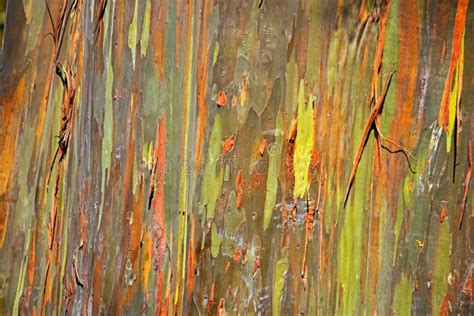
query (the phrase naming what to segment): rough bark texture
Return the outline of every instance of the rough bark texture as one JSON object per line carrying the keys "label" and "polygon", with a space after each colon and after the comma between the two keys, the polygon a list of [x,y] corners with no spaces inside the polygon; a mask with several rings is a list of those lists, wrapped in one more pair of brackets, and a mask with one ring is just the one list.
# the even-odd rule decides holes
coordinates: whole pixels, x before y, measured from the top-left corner
{"label": "rough bark texture", "polygon": [[361,0],[319,1],[235,0],[10,0],[7,5],[5,34],[0,71],[0,314],[259,314],[366,314],[472,314],[472,147],[474,128],[474,3],[467,0]]}

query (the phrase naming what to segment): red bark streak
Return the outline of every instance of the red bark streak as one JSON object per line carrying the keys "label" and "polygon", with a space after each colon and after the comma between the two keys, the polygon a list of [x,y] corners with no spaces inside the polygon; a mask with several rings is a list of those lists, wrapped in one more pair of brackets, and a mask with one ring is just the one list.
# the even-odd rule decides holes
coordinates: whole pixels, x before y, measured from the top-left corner
{"label": "red bark streak", "polygon": [[461,52],[462,44],[462,40],[464,33],[468,3],[468,0],[459,0],[457,6],[452,43],[451,58],[448,73],[445,82],[440,108],[438,119],[438,125],[445,128],[447,130],[449,122],[449,102],[451,90],[451,85],[453,78],[455,69],[458,63]]}
{"label": "red bark streak", "polygon": [[224,154],[226,154],[233,150],[235,142],[235,135],[230,135],[232,136],[228,136],[222,143],[223,150]]}
{"label": "red bark streak", "polygon": [[217,315],[220,316],[225,316],[227,315],[225,309],[225,299],[223,298],[221,298],[219,303],[218,308]]}
{"label": "red bark streak", "polygon": [[380,15],[379,27],[379,31],[376,49],[373,66],[372,82],[371,97],[371,101],[374,102],[378,99],[377,91],[378,83],[378,76],[380,72],[382,64],[383,50],[384,49],[386,24],[388,15],[389,5],[386,0],[383,4]]}
{"label": "red bark streak", "polygon": [[191,232],[190,239],[188,245],[188,267],[187,272],[188,270],[187,287],[187,294],[190,299],[193,294],[195,279],[195,272],[197,264],[196,253],[195,249],[196,247],[196,220],[193,215],[191,218]]}
{"label": "red bark streak", "polygon": [[260,253],[258,250],[255,258],[255,259],[253,268],[252,273],[253,278],[255,278],[257,272],[260,267],[261,263],[260,258]]}
{"label": "red bark streak", "polygon": [[267,142],[265,138],[263,138],[260,144],[258,152],[259,152],[260,157],[264,157],[262,156],[264,155],[267,144]]}
{"label": "red bark streak", "polygon": [[239,170],[236,178],[235,185],[235,189],[237,193],[237,200],[236,205],[237,209],[240,209],[242,204],[243,198],[242,179],[242,174],[243,174],[242,170]]}
{"label": "red bark streak", "polygon": [[[165,54],[165,27],[167,7],[167,1],[160,1],[158,5],[152,5],[152,11],[151,16],[157,16],[157,19],[151,19],[151,40],[153,44],[155,52],[154,58],[154,62],[157,69],[156,76],[159,82],[163,80],[165,72],[165,64],[164,60]],[[155,12],[156,9],[159,12]]]}
{"label": "red bark streak", "polygon": [[216,104],[220,107],[227,105],[228,101],[227,97],[224,91],[219,91],[216,100]]}
{"label": "red bark streak", "polygon": [[164,220],[164,188],[166,165],[165,149],[166,143],[166,120],[163,115],[158,124],[156,137],[157,141],[154,153],[154,175],[156,178],[156,193],[153,198],[151,210],[152,218],[152,233],[154,245],[153,257],[154,269],[158,279],[157,282],[156,306],[161,306],[161,303],[163,280],[161,276],[161,266],[165,248],[166,236],[166,232]]}
{"label": "red bark streak", "polygon": [[214,304],[215,288],[215,281],[213,281],[210,290],[208,306],[208,312],[210,313]]}
{"label": "red bark streak", "polygon": [[446,208],[443,204],[442,208],[439,213],[439,219],[440,223],[443,223],[444,219],[445,221],[446,215]]}

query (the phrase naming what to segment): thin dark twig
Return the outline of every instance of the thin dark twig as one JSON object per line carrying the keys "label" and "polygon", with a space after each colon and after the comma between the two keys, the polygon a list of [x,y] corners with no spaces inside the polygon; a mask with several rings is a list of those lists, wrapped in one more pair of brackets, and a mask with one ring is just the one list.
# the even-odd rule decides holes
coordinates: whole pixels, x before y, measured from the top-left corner
{"label": "thin dark twig", "polygon": [[408,164],[410,172],[414,174],[418,173],[412,168],[412,167],[411,163],[407,154],[404,150],[400,148],[396,150],[393,150],[382,144],[381,147],[389,152],[393,154],[400,153],[402,153],[406,160]]}
{"label": "thin dark twig", "polygon": [[50,20],[53,30],[54,34],[56,33],[55,24],[53,20],[52,14],[48,3],[47,0],[45,0],[45,3],[47,10]]}
{"label": "thin dark twig", "polygon": [[[61,24],[62,25],[61,28],[60,37],[58,45],[57,56],[59,56],[59,53],[61,49],[63,41],[66,28],[68,23],[69,17],[72,11],[73,5],[72,3],[69,7],[69,8],[68,12],[66,16],[64,16],[65,10],[62,11]],[[65,4],[67,8],[67,0],[65,0]]]}

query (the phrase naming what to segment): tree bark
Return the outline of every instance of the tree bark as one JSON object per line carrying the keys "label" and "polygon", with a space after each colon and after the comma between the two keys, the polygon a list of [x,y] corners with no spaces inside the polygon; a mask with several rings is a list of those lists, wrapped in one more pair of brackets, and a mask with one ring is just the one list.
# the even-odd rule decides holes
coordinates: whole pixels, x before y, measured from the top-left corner
{"label": "tree bark", "polygon": [[293,314],[324,315],[333,314],[396,315],[419,314],[472,314],[472,160],[474,89],[474,7],[473,1],[320,0],[316,1],[240,0],[230,1],[178,0],[12,0],[8,0],[0,76],[0,314]]}

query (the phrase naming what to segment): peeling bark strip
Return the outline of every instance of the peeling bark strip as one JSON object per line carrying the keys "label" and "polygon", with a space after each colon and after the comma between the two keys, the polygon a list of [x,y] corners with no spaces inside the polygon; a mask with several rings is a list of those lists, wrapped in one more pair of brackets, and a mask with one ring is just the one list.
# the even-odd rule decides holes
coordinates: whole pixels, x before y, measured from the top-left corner
{"label": "peeling bark strip", "polygon": [[355,178],[356,172],[358,167],[371,130],[373,129],[378,130],[377,124],[377,120],[382,110],[382,108],[385,98],[393,73],[390,68],[383,83],[383,90],[377,101],[375,105],[372,109],[364,129],[363,136],[360,142],[355,160],[354,161],[350,176],[348,187],[347,187],[344,199],[344,207],[346,206],[348,197],[350,190]]}
{"label": "peeling bark strip", "polygon": [[474,136],[474,59],[467,53],[474,51],[474,4],[470,1],[383,1],[144,0],[25,0],[8,2],[0,69],[0,315],[101,314],[214,315],[255,314],[353,315],[469,314],[472,300],[472,147]]}

